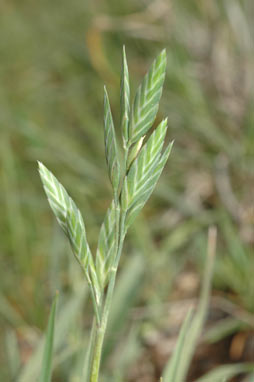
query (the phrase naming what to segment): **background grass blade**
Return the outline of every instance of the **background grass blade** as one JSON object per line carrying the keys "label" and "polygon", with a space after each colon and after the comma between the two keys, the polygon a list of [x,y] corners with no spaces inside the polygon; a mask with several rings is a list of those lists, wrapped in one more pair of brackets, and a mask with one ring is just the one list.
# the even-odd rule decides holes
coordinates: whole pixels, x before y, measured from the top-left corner
{"label": "background grass blade", "polygon": [[90,338],[88,346],[86,350],[84,360],[82,357],[82,363],[80,375],[80,382],[88,382],[90,381],[91,371],[90,367],[94,348],[96,331],[95,329],[96,323],[96,321],[94,320],[90,335]]}
{"label": "background grass blade", "polygon": [[190,327],[193,315],[193,310],[191,309],[188,313],[181,328],[177,341],[173,354],[170,359],[164,370],[163,375],[163,381],[166,382],[171,382],[175,381],[176,376],[178,368],[180,366],[180,360],[181,356],[184,351],[184,346],[186,341],[188,340],[187,337]]}
{"label": "background grass blade", "polygon": [[8,364],[9,374],[12,381],[16,380],[19,371],[21,366],[21,357],[19,349],[18,337],[16,332],[14,330],[10,329],[7,331],[5,336],[6,352]]}
{"label": "background grass blade", "polygon": [[[204,322],[208,307],[210,294],[214,260],[215,256],[217,231],[216,231],[215,227],[210,227],[208,234],[208,243],[207,256],[205,270],[203,278],[203,283],[202,287],[200,300],[197,311],[194,316],[191,322],[186,330],[184,343],[181,346],[182,351],[178,360],[177,368],[174,368],[174,379],[169,379],[164,382],[184,382],[186,378],[191,361],[193,355],[196,347],[197,342],[202,330]],[[179,350],[177,348],[177,353]],[[171,373],[169,375],[171,378]]]}
{"label": "background grass blade", "polygon": [[133,144],[140,138],[146,134],[146,133],[151,127],[155,119],[157,113],[162,92],[162,89],[164,81],[166,68],[166,52],[167,51],[163,50],[156,59],[153,63],[149,71],[144,78],[142,83],[138,89],[135,97],[133,106],[131,110],[131,114],[129,128],[129,145]]}
{"label": "background grass blade", "polygon": [[[70,299],[59,309],[57,324],[55,328],[54,342],[55,344],[54,346],[56,355],[63,348],[65,344],[72,327],[74,326],[78,316],[82,310],[84,304],[87,298],[88,294],[88,287],[81,286],[76,294],[72,295]],[[43,337],[39,342],[39,343],[29,360],[23,367],[20,373],[18,378],[18,382],[33,382],[38,379],[40,371],[41,365],[41,361],[43,357],[45,339]]]}
{"label": "background grass blade", "polygon": [[248,373],[254,370],[254,364],[252,363],[240,363],[238,364],[233,364],[221,366],[217,367],[216,369],[211,371],[197,380],[196,382],[218,382],[227,381],[233,377],[239,374],[244,373]]}
{"label": "background grass blade", "polygon": [[51,382],[52,364],[53,353],[54,339],[54,335],[55,319],[56,309],[58,297],[58,292],[57,292],[53,301],[49,319],[46,337],[44,348],[43,358],[41,372],[39,379],[39,382]]}

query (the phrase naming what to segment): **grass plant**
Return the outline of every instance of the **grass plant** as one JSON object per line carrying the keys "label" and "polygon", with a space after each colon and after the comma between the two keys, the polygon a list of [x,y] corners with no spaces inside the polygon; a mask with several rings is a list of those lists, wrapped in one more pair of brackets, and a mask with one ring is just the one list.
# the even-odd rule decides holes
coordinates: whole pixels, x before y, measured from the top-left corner
{"label": "grass plant", "polygon": [[157,182],[171,152],[172,142],[163,150],[167,129],[167,120],[163,120],[144,142],[145,136],[149,134],[156,117],[162,92],[166,68],[166,53],[164,49],[155,60],[138,89],[132,106],[130,107],[129,77],[125,49],[123,49],[123,57],[121,83],[121,120],[120,124],[122,132],[123,145],[122,145],[124,161],[121,162],[109,100],[106,88],[104,88],[104,130],[105,152],[109,178],[112,186],[113,200],[107,212],[100,231],[96,256],[93,256],[87,240],[85,226],[81,213],[72,199],[58,180],[40,161],[39,169],[42,182],[50,205],[60,225],[70,242],[73,252],[83,271],[90,290],[94,311],[94,322],[92,330],[88,358],[88,364],[85,381],[98,382],[103,343],[111,307],[117,271],[123,247],[123,243],[128,229],[149,198]]}

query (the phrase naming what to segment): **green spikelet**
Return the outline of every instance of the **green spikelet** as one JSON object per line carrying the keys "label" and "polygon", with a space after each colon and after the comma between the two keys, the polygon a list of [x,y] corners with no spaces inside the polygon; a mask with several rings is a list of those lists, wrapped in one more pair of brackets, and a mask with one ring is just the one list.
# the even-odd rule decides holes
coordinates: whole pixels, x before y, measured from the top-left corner
{"label": "green spikelet", "polygon": [[81,266],[92,289],[96,297],[97,304],[99,304],[101,293],[92,255],[87,240],[85,226],[80,212],[73,201],[59,181],[56,178],[40,161],[39,163],[39,170],[44,189],[51,207],[60,225],[67,236],[68,237],[75,256]]}
{"label": "green spikelet", "polygon": [[149,71],[144,78],[143,82],[139,87],[136,94],[131,112],[129,127],[129,145],[135,143],[140,137],[144,136],[151,127],[155,119],[157,113],[162,92],[163,85],[165,76],[166,66],[166,52],[164,49],[153,63]]}

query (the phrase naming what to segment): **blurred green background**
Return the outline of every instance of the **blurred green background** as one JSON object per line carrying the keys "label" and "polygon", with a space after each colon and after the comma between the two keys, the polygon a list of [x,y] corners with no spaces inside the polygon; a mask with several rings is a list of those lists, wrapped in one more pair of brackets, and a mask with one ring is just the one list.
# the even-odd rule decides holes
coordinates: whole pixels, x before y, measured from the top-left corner
{"label": "blurred green background", "polygon": [[66,239],[58,227],[50,210],[39,179],[36,160],[42,161],[58,178],[75,200],[83,213],[90,245],[95,250],[100,225],[112,197],[104,157],[103,134],[103,85],[107,84],[116,127],[119,120],[119,85],[122,45],[126,46],[133,98],[138,85],[153,59],[166,46],[168,60],[166,80],[158,120],[168,115],[169,127],[168,139],[176,140],[169,162],[153,195],[127,237],[104,355],[103,381],[156,381],[170,352],[166,339],[175,334],[179,301],[182,308],[197,298],[200,278],[205,257],[208,227],[216,224],[218,231],[217,257],[213,284],[214,288],[210,319],[212,327],[207,340],[211,342],[228,340],[226,361],[254,360],[254,276],[254,202],[254,77],[254,4],[253,0],[196,1],[192,0],[125,1],[107,0],[95,1],[3,0],[0,4],[0,196],[1,200],[0,281],[0,381],[34,381],[33,367],[40,365],[40,339],[46,326],[50,305],[56,289],[60,292],[54,381],[78,381],[91,320],[90,302],[80,273]]}

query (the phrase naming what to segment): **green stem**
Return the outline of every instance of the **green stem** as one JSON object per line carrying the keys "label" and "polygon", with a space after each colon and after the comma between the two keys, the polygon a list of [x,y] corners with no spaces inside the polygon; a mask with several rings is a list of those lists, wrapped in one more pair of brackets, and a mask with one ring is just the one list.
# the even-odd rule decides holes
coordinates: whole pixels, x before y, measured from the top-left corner
{"label": "green stem", "polygon": [[[126,212],[120,210],[118,195],[117,193],[114,193],[115,208],[116,234],[116,250],[115,259],[112,267],[110,273],[109,282],[102,314],[102,317],[99,325],[97,325],[94,355],[92,363],[92,371],[91,378],[90,382],[98,382],[101,359],[102,351],[103,344],[107,325],[109,313],[112,301],[116,277],[117,270],[123,246],[125,235],[125,224]],[[124,154],[124,174],[126,174],[127,168],[127,161],[128,157],[129,147],[127,147]]]}
{"label": "green stem", "polygon": [[98,325],[100,324],[100,316],[97,303],[96,298],[96,294],[94,290],[93,285],[90,278],[87,277],[88,283],[90,287],[91,292],[91,296],[94,310],[96,319],[97,326]]}
{"label": "green stem", "polygon": [[119,238],[116,257],[115,256],[115,261],[112,268],[111,267],[111,272],[110,279],[108,287],[104,306],[102,315],[101,324],[97,328],[95,350],[93,359],[91,381],[89,382],[98,382],[99,373],[103,343],[107,325],[113,294],[115,284],[117,268],[119,263],[120,257],[122,251],[125,234],[125,230],[124,229],[126,213],[122,212],[120,215],[120,223]]}
{"label": "green stem", "polygon": [[97,329],[96,337],[95,350],[92,365],[92,367],[91,382],[98,382],[99,373],[101,357],[102,349],[103,342],[105,334],[106,326],[101,324]]}

